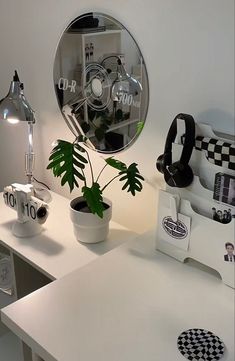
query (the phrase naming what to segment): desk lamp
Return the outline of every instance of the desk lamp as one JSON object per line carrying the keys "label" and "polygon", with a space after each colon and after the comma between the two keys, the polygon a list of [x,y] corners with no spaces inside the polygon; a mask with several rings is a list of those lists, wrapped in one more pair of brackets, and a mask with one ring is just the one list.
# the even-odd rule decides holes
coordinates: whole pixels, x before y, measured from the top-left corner
{"label": "desk lamp", "polygon": [[20,81],[16,70],[7,96],[0,101],[0,121],[6,121],[10,124],[14,125],[22,121],[28,123],[28,151],[25,155],[25,170],[27,178],[27,185],[15,183],[4,188],[4,196],[5,204],[11,208],[16,210],[18,218],[14,225],[12,230],[14,235],[18,237],[28,237],[40,233],[42,230],[41,225],[45,222],[48,215],[48,205],[40,199],[35,196],[35,191],[32,184],[33,176],[34,157],[33,146],[33,126],[35,123],[34,113],[24,95],[23,89],[23,85]]}

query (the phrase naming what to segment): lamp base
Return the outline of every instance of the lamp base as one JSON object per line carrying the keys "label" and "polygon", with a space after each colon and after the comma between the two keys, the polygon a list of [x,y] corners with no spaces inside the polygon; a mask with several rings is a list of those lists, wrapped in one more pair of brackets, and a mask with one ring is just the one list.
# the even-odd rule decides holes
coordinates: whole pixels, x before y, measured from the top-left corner
{"label": "lamp base", "polygon": [[22,223],[17,220],[14,224],[12,228],[12,233],[17,237],[23,238],[24,237],[31,237],[40,234],[42,231],[42,226],[39,224],[35,222],[29,221]]}

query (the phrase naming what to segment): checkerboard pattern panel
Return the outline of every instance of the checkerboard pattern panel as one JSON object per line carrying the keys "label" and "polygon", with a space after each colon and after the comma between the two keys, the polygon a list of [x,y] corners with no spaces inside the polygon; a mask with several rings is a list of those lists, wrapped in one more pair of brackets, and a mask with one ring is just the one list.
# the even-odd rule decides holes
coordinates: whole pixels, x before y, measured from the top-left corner
{"label": "checkerboard pattern panel", "polygon": [[194,361],[212,361],[219,360],[223,356],[225,349],[223,342],[219,338],[219,337],[215,335],[211,332],[203,329],[190,329],[180,334],[178,338],[177,345],[179,350],[183,356],[189,360]]}
{"label": "checkerboard pattern panel", "polygon": [[[195,148],[198,150],[205,152],[206,157],[208,161],[218,166],[219,166],[230,169],[235,170],[235,144],[233,144],[219,140],[220,139],[208,138],[210,137],[197,136],[195,140]],[[184,144],[185,136],[184,134],[181,138],[181,143]]]}
{"label": "checkerboard pattern panel", "polygon": [[226,168],[230,169],[235,170],[235,145],[217,139],[209,138],[201,136],[197,136],[196,139],[195,144],[195,148],[198,150],[204,151],[208,160],[209,161],[214,164]]}

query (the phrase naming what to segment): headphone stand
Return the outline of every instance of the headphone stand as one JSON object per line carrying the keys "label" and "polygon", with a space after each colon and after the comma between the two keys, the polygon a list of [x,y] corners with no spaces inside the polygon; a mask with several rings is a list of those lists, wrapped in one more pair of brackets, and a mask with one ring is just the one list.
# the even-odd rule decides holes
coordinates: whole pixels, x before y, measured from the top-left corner
{"label": "headphone stand", "polygon": [[[190,161],[190,165],[194,172],[194,177],[193,181],[188,187],[182,188],[166,186],[166,191],[160,190],[159,194],[158,213],[156,240],[156,248],[164,253],[169,255],[182,262],[188,259],[193,259],[213,269],[219,273],[224,283],[230,287],[235,288],[235,256],[233,261],[227,261],[227,257],[226,242],[234,245],[235,233],[235,217],[227,224],[221,223],[212,219],[212,208],[214,207],[222,211],[231,209],[232,214],[235,214],[235,208],[231,205],[217,202],[213,198],[213,191],[215,174],[220,172],[232,175],[234,174],[233,170],[221,167],[211,163],[207,159],[204,152],[194,149]],[[182,249],[179,245],[181,240],[172,238],[171,243],[167,240],[166,232],[163,227],[163,218],[172,214],[171,209],[172,196],[176,196],[180,198],[178,212],[191,218],[190,237],[187,249]],[[173,144],[172,153],[177,160],[184,147],[180,144]],[[205,188],[201,182],[206,185],[209,189]],[[228,139],[227,142],[232,142]]]}

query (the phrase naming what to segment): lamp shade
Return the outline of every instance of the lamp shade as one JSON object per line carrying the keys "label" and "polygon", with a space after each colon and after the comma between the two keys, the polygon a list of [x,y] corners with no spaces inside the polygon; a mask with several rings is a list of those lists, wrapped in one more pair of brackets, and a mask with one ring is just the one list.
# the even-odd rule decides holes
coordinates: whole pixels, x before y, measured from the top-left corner
{"label": "lamp shade", "polygon": [[11,83],[9,91],[6,97],[0,101],[0,121],[6,121],[11,124],[16,124],[20,121],[27,122],[28,128],[28,151],[25,155],[25,169],[29,184],[31,184],[33,177],[34,158],[33,145],[33,125],[35,122],[34,113],[32,109],[26,99],[23,92],[23,85],[20,81],[17,73],[15,70],[15,74]]}
{"label": "lamp shade", "polygon": [[26,121],[29,123],[35,123],[35,119],[34,116],[33,111],[30,106],[24,95],[23,90],[23,85],[20,81],[16,71],[12,82],[11,82],[9,91],[6,97],[0,100],[0,121],[5,120],[12,124],[16,124],[20,121]]}

